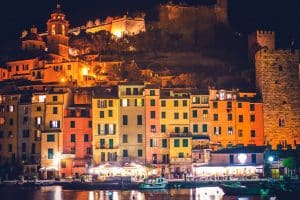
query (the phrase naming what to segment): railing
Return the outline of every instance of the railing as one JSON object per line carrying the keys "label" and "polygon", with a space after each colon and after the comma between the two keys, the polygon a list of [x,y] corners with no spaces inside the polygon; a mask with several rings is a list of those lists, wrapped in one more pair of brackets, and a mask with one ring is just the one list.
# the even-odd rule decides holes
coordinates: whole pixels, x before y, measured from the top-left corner
{"label": "railing", "polygon": [[96,144],[96,149],[116,149],[120,148],[116,145],[112,146],[108,145],[104,145]]}
{"label": "railing", "polygon": [[185,133],[182,132],[178,133],[170,133],[170,137],[192,137],[192,133],[191,132],[187,132]]}
{"label": "railing", "polygon": [[209,145],[196,145],[198,146],[194,146],[193,145],[192,150],[199,150],[210,149]]}
{"label": "railing", "polygon": [[177,157],[175,158],[171,158],[170,161],[171,164],[176,164],[174,163],[178,164],[187,163],[192,163],[192,158],[181,158]]}

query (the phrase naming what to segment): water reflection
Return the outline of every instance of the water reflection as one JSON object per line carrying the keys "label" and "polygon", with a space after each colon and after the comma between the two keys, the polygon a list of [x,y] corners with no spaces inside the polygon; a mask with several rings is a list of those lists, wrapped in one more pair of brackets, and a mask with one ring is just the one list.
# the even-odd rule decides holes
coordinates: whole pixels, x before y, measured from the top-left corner
{"label": "water reflection", "polygon": [[52,187],[30,188],[12,188],[0,189],[1,199],[6,200],[21,200],[19,199],[28,200],[263,200],[261,199],[268,200],[271,198],[253,197],[248,197],[228,196],[224,195],[222,189],[218,187],[204,187],[193,189],[181,189],[159,190],[141,190],[143,191],[133,190],[123,191],[117,190],[109,191],[99,190],[91,191],[75,190],[77,191],[69,190],[64,190],[59,186],[54,186]]}

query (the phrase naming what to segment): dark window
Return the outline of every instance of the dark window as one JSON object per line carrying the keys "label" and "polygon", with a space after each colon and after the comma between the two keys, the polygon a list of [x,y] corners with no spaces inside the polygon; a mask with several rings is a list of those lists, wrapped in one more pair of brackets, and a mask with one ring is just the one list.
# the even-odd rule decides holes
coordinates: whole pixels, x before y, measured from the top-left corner
{"label": "dark window", "polygon": [[167,139],[162,139],[162,146],[163,148],[167,148]]}
{"label": "dark window", "polygon": [[138,88],[133,88],[133,93],[134,95],[138,95]]}
{"label": "dark window", "polygon": [[188,127],[184,127],[183,131],[184,133],[188,133]]}
{"label": "dark window", "polygon": [[197,110],[192,110],[192,116],[193,118],[197,118]]}
{"label": "dark window", "polygon": [[89,142],[89,135],[88,134],[84,134],[84,142]]}
{"label": "dark window", "polygon": [[142,115],[137,115],[137,125],[142,125],[143,124]]}
{"label": "dark window", "polygon": [[150,147],[153,147],[153,139],[150,139],[150,145],[149,143]]}
{"label": "dark window", "polygon": [[198,133],[198,124],[193,124],[193,131],[194,133]]}
{"label": "dark window", "polygon": [[238,108],[242,108],[242,103],[240,102],[238,102]]}
{"label": "dark window", "polygon": [[113,100],[109,100],[108,102],[108,106],[111,107],[113,107]]}
{"label": "dark window", "polygon": [[177,113],[174,113],[174,119],[179,119],[179,113],[175,112]]}
{"label": "dark window", "polygon": [[70,128],[75,128],[75,121],[70,121]]}
{"label": "dark window", "polygon": [[187,100],[183,100],[182,102],[184,107],[188,106],[187,105]]}
{"label": "dark window", "polygon": [[53,156],[54,152],[52,148],[49,148],[48,151],[48,159],[53,159],[54,155]]}
{"label": "dark window", "polygon": [[155,90],[150,90],[150,96],[155,96]]}
{"label": "dark window", "polygon": [[166,106],[166,102],[167,101],[163,100],[161,102],[161,107],[165,107]]}
{"label": "dark window", "polygon": [[251,154],[251,160],[252,164],[256,164],[256,154]]}
{"label": "dark window", "polygon": [[184,153],[183,152],[179,152],[178,155],[179,158],[184,158]]}
{"label": "dark window", "polygon": [[142,149],[138,149],[138,157],[142,157],[143,156],[143,152]]}
{"label": "dark window", "polygon": [[243,122],[243,115],[239,115],[239,122]]}
{"label": "dark window", "polygon": [[100,111],[100,116],[99,114],[100,118],[104,118],[104,111]]}
{"label": "dark window", "polygon": [[234,155],[229,155],[230,163],[230,164],[234,164]]}
{"label": "dark window", "polygon": [[208,131],[208,127],[207,124],[202,124],[202,132],[207,132]]}
{"label": "dark window", "polygon": [[251,122],[255,122],[255,115],[250,115],[250,120]]}
{"label": "dark window", "polygon": [[214,121],[218,121],[218,114],[213,114],[213,117]]}
{"label": "dark window", "polygon": [[37,108],[37,111],[41,111],[41,107],[39,105]]}
{"label": "dark window", "polygon": [[36,147],[35,143],[32,143],[31,148],[31,154],[35,154],[36,152]]}
{"label": "dark window", "polygon": [[57,114],[58,112],[58,108],[57,107],[53,107],[53,114]]}
{"label": "dark window", "polygon": [[185,112],[183,114],[183,119],[188,119],[188,114],[189,113]]}
{"label": "dark window", "polygon": [[174,147],[179,147],[179,139],[174,139]]}
{"label": "dark window", "polygon": [[255,109],[255,104],[250,104],[250,111],[254,111]]}
{"label": "dark window", "polygon": [[26,143],[22,143],[22,152],[26,152],[26,145],[27,147]]}
{"label": "dark window", "polygon": [[55,142],[55,135],[54,134],[51,134],[47,135],[47,142]]}
{"label": "dark window", "polygon": [[92,121],[88,121],[88,127],[91,128],[92,128]]}
{"label": "dark window", "polygon": [[8,152],[12,152],[12,144],[9,144],[8,147]]}
{"label": "dark window", "polygon": [[138,134],[137,137],[137,143],[142,143],[143,141],[143,135],[142,134]]}
{"label": "dark window", "polygon": [[228,121],[232,121],[232,114],[228,114]]}
{"label": "dark window", "polygon": [[174,107],[178,107],[178,100],[174,100]]}
{"label": "dark window", "polygon": [[218,102],[214,101],[213,104],[213,108],[218,108]]}
{"label": "dark window", "polygon": [[255,130],[251,130],[251,137],[256,137],[256,133]]}
{"label": "dark window", "polygon": [[188,139],[183,139],[183,147],[188,147]]}
{"label": "dark window", "polygon": [[174,130],[175,128],[175,133],[179,133],[180,131],[180,127],[175,127]]}
{"label": "dark window", "polygon": [[231,109],[232,107],[232,102],[227,102],[227,109]]}
{"label": "dark window", "polygon": [[128,115],[123,115],[123,125],[128,125]]}
{"label": "dark window", "polygon": [[161,117],[162,119],[166,118],[166,112],[161,112]]}
{"label": "dark window", "polygon": [[127,134],[123,134],[123,143],[128,143],[128,135]]}
{"label": "dark window", "polygon": [[154,115],[156,115],[155,111],[150,111],[150,115],[151,119],[155,119],[156,116]]}
{"label": "dark window", "polygon": [[155,99],[151,99],[150,101],[150,105],[153,106],[155,106]]}
{"label": "dark window", "polygon": [[162,124],[161,127],[161,132],[164,133],[166,132],[166,125]]}
{"label": "dark window", "polygon": [[14,123],[14,121],[11,117],[9,120],[9,125],[13,125]]}
{"label": "dark window", "polygon": [[131,88],[126,88],[126,95],[131,95]]}
{"label": "dark window", "polygon": [[156,125],[152,125],[150,126],[151,130],[152,133],[156,133]]}
{"label": "dark window", "polygon": [[241,137],[243,136],[243,131],[242,130],[238,130],[238,136]]}
{"label": "dark window", "polygon": [[128,150],[123,150],[123,157],[128,157]]}
{"label": "dark window", "polygon": [[76,140],[76,135],[75,134],[71,134],[71,142],[75,142]]}
{"label": "dark window", "polygon": [[52,99],[53,101],[57,101],[58,99],[58,97],[57,96],[53,96]]}

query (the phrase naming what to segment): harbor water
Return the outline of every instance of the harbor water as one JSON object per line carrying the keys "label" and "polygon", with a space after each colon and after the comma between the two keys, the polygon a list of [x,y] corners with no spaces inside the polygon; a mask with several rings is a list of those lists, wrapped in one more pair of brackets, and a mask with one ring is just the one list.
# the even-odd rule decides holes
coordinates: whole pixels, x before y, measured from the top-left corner
{"label": "harbor water", "polygon": [[274,200],[277,198],[275,197],[250,196],[227,196],[226,194],[222,194],[218,191],[213,188],[174,189],[162,190],[95,190],[91,191],[81,190],[65,190],[60,186],[49,186],[45,187],[18,187],[0,188],[0,199],[3,200],[68,200]]}

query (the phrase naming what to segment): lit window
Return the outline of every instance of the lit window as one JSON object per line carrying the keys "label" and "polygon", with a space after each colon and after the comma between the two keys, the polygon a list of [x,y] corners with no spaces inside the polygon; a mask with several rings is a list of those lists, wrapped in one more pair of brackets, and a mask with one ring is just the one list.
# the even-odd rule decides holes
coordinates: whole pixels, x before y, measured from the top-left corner
{"label": "lit window", "polygon": [[60,128],[60,121],[50,121],[50,128]]}
{"label": "lit window", "polygon": [[11,105],[9,107],[9,112],[14,112],[14,107],[15,106]]}
{"label": "lit window", "polygon": [[120,105],[123,107],[125,107],[129,106],[129,100],[127,99],[121,99],[120,101]]}

